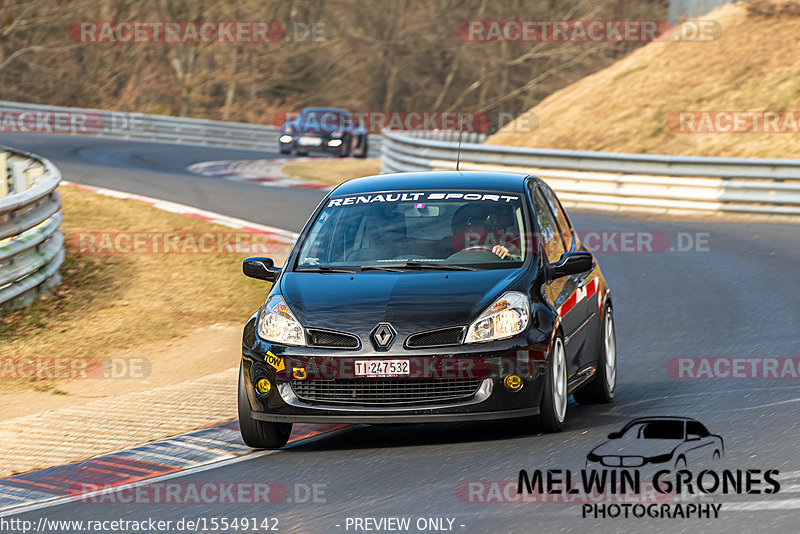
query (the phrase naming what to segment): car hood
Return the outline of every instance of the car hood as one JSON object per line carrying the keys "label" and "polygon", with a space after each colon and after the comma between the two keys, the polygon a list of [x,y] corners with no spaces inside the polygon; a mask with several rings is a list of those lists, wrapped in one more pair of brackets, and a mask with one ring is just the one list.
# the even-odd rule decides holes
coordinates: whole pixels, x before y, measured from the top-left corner
{"label": "car hood", "polygon": [[682,442],[681,440],[661,439],[639,439],[635,437],[628,438],[623,436],[622,438],[609,441],[595,448],[592,452],[599,456],[635,456],[650,457],[670,453]]}
{"label": "car hood", "polygon": [[400,336],[416,332],[450,326],[466,325],[477,317],[506,288],[521,276],[523,270],[496,270],[466,271],[404,272],[327,273],[287,272],[281,278],[281,293],[298,320],[305,326],[349,332],[362,336],[368,335],[379,322],[390,322]]}

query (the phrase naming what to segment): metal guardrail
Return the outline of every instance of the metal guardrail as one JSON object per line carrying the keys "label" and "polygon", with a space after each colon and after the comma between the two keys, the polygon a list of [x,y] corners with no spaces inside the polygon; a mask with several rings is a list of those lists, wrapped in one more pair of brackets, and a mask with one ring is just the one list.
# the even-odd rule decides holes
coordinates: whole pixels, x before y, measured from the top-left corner
{"label": "metal guardrail", "polygon": [[[0,111],[17,114],[26,113],[39,113],[62,114],[66,123],[77,117],[76,128],[67,128],[71,133],[83,135],[183,144],[206,145],[277,152],[279,129],[272,126],[135,113],[57,106],[51,106],[4,101],[0,101]],[[374,158],[380,153],[381,135],[369,135],[369,151]],[[45,129],[36,131],[46,133]]]}
{"label": "metal guardrail", "polygon": [[0,147],[0,169],[4,169],[4,175],[0,175],[0,309],[11,309],[21,307],[33,301],[37,296],[60,282],[59,270],[64,258],[64,236],[58,228],[62,218],[60,197],[56,189],[61,179],[61,173],[50,161],[29,153]]}
{"label": "metal guardrail", "polygon": [[[619,210],[640,210],[666,212],[727,212],[770,215],[800,216],[800,160],[697,157],[522,148],[467,142],[465,136],[461,145],[460,170],[506,171],[533,174],[543,178],[558,192],[561,199],[570,205]],[[402,133],[385,131],[381,160],[382,172],[392,172],[455,169],[459,142],[453,140],[453,133]]]}

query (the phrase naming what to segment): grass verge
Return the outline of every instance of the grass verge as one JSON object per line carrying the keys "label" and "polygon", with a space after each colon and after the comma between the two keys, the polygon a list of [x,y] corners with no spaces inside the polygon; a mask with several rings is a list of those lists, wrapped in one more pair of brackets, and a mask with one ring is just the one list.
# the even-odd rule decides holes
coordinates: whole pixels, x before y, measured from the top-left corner
{"label": "grass verge", "polygon": [[[166,233],[233,233],[230,228],[160,210],[140,202],[108,197],[77,189],[62,187],[64,220],[61,227],[67,239],[67,255],[62,269],[63,281],[52,296],[44,296],[28,308],[4,314],[0,320],[0,389],[22,388],[61,393],[58,382],[12,379],[15,363],[25,358],[104,358],[110,354],[147,345],[146,358],[185,358],[185,374],[175,380],[193,378],[209,368],[192,364],[204,347],[198,347],[184,356],[153,349],[153,344],[184,337],[190,333],[224,326],[240,328],[249,315],[260,305],[270,285],[242,276],[241,262],[245,253],[141,253],[90,254],[80,247],[77,237],[86,232],[105,233],[127,232],[160,235]],[[279,265],[285,257],[284,253],[273,255]]]}
{"label": "grass verge", "polygon": [[289,176],[313,182],[331,185],[337,185],[349,179],[372,175],[380,173],[380,159],[355,159],[343,158],[339,159],[321,158],[314,158],[314,160],[291,163],[283,167],[283,172]]}

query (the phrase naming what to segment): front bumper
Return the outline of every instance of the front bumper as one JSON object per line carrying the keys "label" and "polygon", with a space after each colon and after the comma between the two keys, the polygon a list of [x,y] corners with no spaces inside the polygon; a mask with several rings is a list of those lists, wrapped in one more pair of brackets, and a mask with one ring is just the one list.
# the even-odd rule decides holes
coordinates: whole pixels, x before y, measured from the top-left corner
{"label": "front bumper", "polygon": [[[347,136],[339,137],[335,138],[328,135],[320,134],[295,134],[290,142],[292,146],[296,151],[312,153],[316,153],[339,154],[345,151],[349,142]],[[303,138],[311,139],[320,144],[304,144]],[[289,143],[280,143],[285,146]]]}
{"label": "front bumper", "polygon": [[[530,416],[538,414],[544,386],[547,341],[525,346],[507,340],[479,346],[442,348],[435,351],[410,351],[406,354],[381,354],[289,347],[266,344],[253,336],[243,345],[243,367],[246,390],[253,418],[263,421],[321,423],[415,423],[484,420]],[[399,403],[386,402],[382,404],[350,402],[346,404],[301,398],[293,386],[292,372],[297,367],[310,370],[305,380],[348,380],[381,381],[385,378],[364,378],[352,376],[353,362],[360,359],[409,359],[414,377],[416,368],[434,370],[433,375],[425,374],[416,378],[427,380],[471,380],[480,383],[475,393],[455,399]],[[503,378],[512,372],[523,378],[523,387],[517,391],[510,391],[503,384]],[[274,385],[268,395],[257,394],[253,383],[260,377],[266,377]],[[278,371],[264,360],[268,350],[284,361],[285,369]],[[333,373],[325,375],[321,359],[332,363]],[[456,369],[455,374],[447,375],[443,369]],[[465,362],[480,362],[476,365],[460,365]],[[469,375],[461,373],[458,369],[469,369]]]}

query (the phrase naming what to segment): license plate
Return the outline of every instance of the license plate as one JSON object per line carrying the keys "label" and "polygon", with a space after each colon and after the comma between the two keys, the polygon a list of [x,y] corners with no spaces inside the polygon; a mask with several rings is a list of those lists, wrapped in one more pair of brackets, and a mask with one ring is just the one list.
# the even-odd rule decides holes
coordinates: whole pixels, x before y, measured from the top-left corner
{"label": "license plate", "polygon": [[410,375],[410,367],[409,360],[357,360],[355,363],[355,376],[377,377]]}
{"label": "license plate", "polygon": [[322,144],[322,139],[318,137],[312,137],[304,136],[299,138],[299,144],[303,146],[318,146]]}

